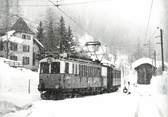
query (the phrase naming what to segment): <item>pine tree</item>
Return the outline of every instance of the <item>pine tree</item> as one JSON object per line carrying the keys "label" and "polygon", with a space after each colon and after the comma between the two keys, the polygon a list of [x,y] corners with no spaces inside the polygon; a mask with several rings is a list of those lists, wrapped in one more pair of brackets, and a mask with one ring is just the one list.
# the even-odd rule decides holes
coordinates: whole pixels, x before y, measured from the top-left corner
{"label": "pine tree", "polygon": [[75,51],[75,47],[76,45],[74,39],[73,41],[73,36],[72,31],[70,26],[68,27],[67,38],[68,44],[68,48],[67,48],[70,53],[74,53]]}
{"label": "pine tree", "polygon": [[59,43],[57,35],[57,31],[54,30],[56,29],[55,20],[53,14],[54,14],[52,9],[50,7],[48,10],[47,8],[46,15],[47,13],[45,24],[44,24],[46,28],[45,29],[45,36],[44,45],[46,46],[45,50],[46,48],[46,51],[54,53],[57,53],[58,51],[58,47]]}
{"label": "pine tree", "polygon": [[57,52],[57,46],[55,36],[53,24],[53,22],[51,19],[49,22],[47,33],[47,44],[46,42],[47,48],[46,47],[47,51],[52,52]]}
{"label": "pine tree", "polygon": [[68,50],[67,46],[68,48],[67,34],[67,30],[65,24],[64,18],[61,16],[61,17],[58,28],[59,38],[60,52],[61,53],[67,52]]}
{"label": "pine tree", "polygon": [[44,31],[42,22],[40,20],[39,27],[37,29],[38,33],[37,31],[37,38],[43,45],[44,41],[44,35],[43,31]]}
{"label": "pine tree", "polygon": [[[44,32],[42,31],[44,31],[42,22],[40,20],[39,27],[37,29],[38,33],[37,31],[37,37],[38,41],[39,41],[43,44],[44,48],[40,47],[40,56],[43,52],[44,54],[45,48],[45,42],[44,38],[45,40],[44,36]],[[39,57],[39,59],[40,59],[40,58]]]}

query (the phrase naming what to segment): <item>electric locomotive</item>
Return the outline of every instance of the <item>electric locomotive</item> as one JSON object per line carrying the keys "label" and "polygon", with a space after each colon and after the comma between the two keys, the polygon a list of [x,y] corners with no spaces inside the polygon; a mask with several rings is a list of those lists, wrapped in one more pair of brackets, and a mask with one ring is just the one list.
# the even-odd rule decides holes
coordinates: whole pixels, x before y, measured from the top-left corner
{"label": "electric locomotive", "polygon": [[40,91],[42,100],[43,99],[62,99],[72,97],[84,96],[100,94],[108,92],[116,91],[121,84],[121,72],[120,70],[115,68],[114,66],[104,65],[101,63],[96,62],[89,60],[78,59],[72,58],[67,59],[63,58],[46,57],[40,61],[40,68],[39,81],[38,90]]}

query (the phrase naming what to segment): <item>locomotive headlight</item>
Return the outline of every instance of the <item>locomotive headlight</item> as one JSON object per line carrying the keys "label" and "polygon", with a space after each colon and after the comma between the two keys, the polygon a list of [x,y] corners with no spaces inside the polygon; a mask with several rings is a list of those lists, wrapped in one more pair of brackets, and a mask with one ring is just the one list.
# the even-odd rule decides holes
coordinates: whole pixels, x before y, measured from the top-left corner
{"label": "locomotive headlight", "polygon": [[59,84],[58,83],[55,87],[57,90],[59,88]]}

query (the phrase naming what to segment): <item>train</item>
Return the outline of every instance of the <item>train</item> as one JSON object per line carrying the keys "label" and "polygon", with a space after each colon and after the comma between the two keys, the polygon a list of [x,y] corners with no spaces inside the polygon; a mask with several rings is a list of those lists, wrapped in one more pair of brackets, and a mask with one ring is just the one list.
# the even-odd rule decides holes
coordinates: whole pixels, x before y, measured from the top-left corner
{"label": "train", "polygon": [[47,57],[43,58],[45,59],[40,60],[40,65],[38,90],[39,90],[42,99],[47,99],[58,100],[68,98],[80,97],[84,96],[101,94],[106,93],[117,91],[118,89],[121,85],[121,71],[113,66],[113,65],[102,64],[102,63],[97,61],[80,59],[74,58],[56,58],[54,57],[51,56]]}

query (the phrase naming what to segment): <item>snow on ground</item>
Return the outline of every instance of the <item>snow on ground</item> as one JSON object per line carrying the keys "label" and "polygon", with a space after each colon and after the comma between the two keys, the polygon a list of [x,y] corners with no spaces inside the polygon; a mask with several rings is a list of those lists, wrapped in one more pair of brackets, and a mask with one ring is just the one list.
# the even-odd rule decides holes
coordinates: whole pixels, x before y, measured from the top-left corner
{"label": "snow on ground", "polygon": [[157,96],[146,96],[130,95],[124,94],[120,92],[115,92],[117,93],[106,94],[100,95],[81,98],[72,99],[68,99],[59,101],[51,101],[41,100],[34,102],[32,108],[26,111],[25,110],[16,112],[17,113],[11,113],[4,116],[5,117],[60,117],[58,116],[65,117],[95,117],[109,117],[113,116],[118,117],[167,117],[167,109],[166,96],[161,95]]}
{"label": "snow on ground", "polygon": [[[10,112],[15,112],[15,111],[24,109],[31,106],[32,102],[32,100],[36,100],[39,99],[39,94],[37,90],[38,80],[38,74],[37,72],[33,72],[30,70],[22,68],[15,68],[11,67],[7,64],[3,63],[5,62],[0,61],[0,116]],[[28,92],[29,80],[30,82],[30,95]]]}
{"label": "snow on ground", "polygon": [[9,92],[10,93],[16,93],[14,92],[21,93],[28,93],[28,89],[29,79],[30,81],[31,86],[31,90],[33,93],[37,93],[37,88],[38,78],[38,74],[37,72],[33,72],[30,70],[23,68],[18,68],[8,67],[10,66],[0,61],[0,91],[1,93],[5,92],[5,93]]}
{"label": "snow on ground", "polygon": [[[103,117],[101,116],[110,117],[112,116],[119,117],[168,117],[168,85],[168,73],[164,72],[163,76],[159,76],[153,77],[151,81],[151,85],[135,85],[135,82],[131,82],[131,85],[129,89],[132,93],[130,95],[122,93],[122,88],[120,91],[113,93],[105,94],[94,96],[90,96],[82,98],[68,99],[59,101],[47,100],[40,100],[37,89],[38,79],[38,73],[29,70],[16,68],[12,68],[5,64],[0,62],[0,78],[0,116],[7,117],[39,117],[37,116],[44,117],[60,117],[58,116],[65,117],[69,116],[78,117],[91,117],[89,116]],[[130,72],[131,74],[127,78],[135,81],[134,79],[137,75],[132,73],[134,72]],[[30,79],[31,88],[31,92],[32,93],[28,94],[28,81]]]}

